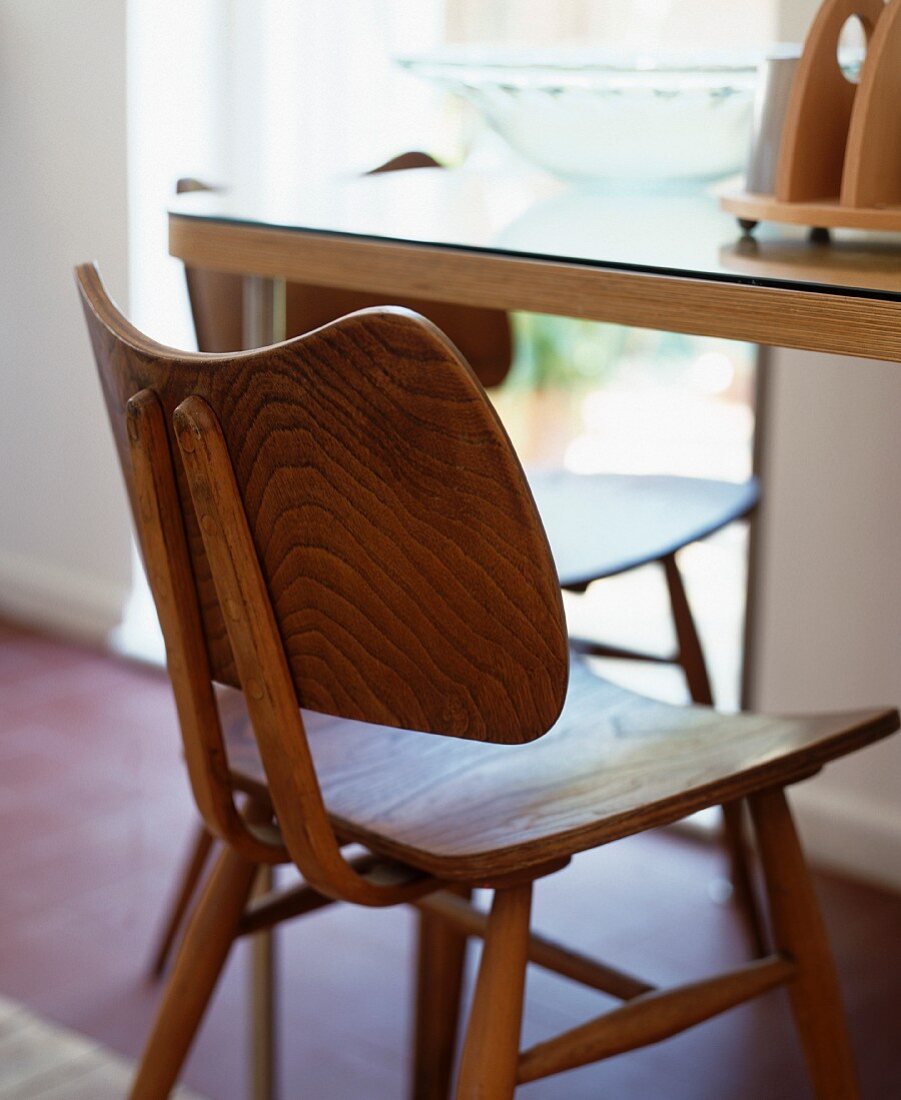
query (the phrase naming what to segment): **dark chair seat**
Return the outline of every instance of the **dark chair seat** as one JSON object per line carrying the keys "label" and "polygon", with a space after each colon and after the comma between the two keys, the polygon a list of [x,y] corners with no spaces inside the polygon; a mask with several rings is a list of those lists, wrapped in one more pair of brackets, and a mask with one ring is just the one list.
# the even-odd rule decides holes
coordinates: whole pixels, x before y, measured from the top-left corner
{"label": "dark chair seat", "polygon": [[609,474],[581,475],[563,470],[529,471],[529,482],[548,536],[562,587],[576,587],[657,561],[747,515],[759,503],[759,487],[755,478],[742,483],[674,476]]}
{"label": "dark chair seat", "polygon": [[[304,720],[330,817],[340,836],[441,876],[477,881],[486,859],[495,874],[569,855],[644,829],[674,822],[695,811],[741,797],[772,784],[774,775],[800,780],[827,761],[885,735],[898,724],[894,711],[872,710],[808,717],[725,716],[705,707],[677,707],[636,695],[593,674],[581,660],[573,662],[566,705],[555,727],[539,741],[519,746],[477,743],[304,713]],[[239,786],[259,793],[267,784],[239,696],[224,704],[230,765]]]}

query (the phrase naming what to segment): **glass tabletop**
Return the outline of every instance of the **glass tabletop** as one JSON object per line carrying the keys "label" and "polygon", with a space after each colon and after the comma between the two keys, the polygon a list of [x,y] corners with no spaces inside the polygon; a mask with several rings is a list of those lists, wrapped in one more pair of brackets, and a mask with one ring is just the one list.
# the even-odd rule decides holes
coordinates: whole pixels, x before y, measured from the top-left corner
{"label": "glass tabletop", "polygon": [[734,217],[720,210],[717,196],[705,187],[656,191],[616,190],[599,186],[573,187],[527,169],[510,175],[464,170],[420,169],[304,184],[285,180],[262,180],[253,188],[193,193],[178,197],[169,211],[174,217],[480,252],[498,256],[533,258],[608,269],[901,300],[901,234],[876,234],[834,229],[828,242],[813,242],[806,228],[760,224],[751,238],[742,234]]}

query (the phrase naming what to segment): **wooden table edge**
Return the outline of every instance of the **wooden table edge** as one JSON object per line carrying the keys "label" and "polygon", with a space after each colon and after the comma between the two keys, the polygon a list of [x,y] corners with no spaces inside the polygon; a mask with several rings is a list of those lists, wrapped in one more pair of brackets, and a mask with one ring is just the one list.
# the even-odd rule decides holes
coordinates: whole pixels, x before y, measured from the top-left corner
{"label": "wooden table edge", "polygon": [[283,229],[182,216],[169,214],[169,253],[192,266],[247,276],[304,281],[326,286],[403,295],[444,302],[555,314],[653,329],[891,361],[901,361],[901,297],[846,293],[836,290],[804,289],[604,268],[585,264],[296,229]]}

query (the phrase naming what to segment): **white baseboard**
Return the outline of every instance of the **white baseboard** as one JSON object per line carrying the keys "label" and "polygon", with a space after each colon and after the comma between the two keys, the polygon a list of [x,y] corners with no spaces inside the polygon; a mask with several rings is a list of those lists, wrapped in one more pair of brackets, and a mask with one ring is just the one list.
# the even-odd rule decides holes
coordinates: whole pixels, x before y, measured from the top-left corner
{"label": "white baseboard", "polygon": [[17,621],[82,641],[101,644],[121,620],[123,608],[128,596],[128,587],[0,550],[0,614]]}
{"label": "white baseboard", "polygon": [[901,805],[855,797],[818,784],[814,781],[791,787],[790,798],[807,855],[812,864],[901,891]]}

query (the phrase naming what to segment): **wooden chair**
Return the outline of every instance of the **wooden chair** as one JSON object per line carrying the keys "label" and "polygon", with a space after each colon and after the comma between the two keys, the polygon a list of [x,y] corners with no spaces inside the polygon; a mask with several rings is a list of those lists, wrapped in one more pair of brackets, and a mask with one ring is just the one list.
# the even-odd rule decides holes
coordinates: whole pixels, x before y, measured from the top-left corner
{"label": "wooden chair", "polygon": [[[673,664],[682,668],[692,701],[708,705],[714,702],[703,649],[677,559],[680,550],[749,515],[759,503],[759,488],[756,478],[741,484],[698,478],[604,474],[585,476],[562,470],[532,473],[529,481],[548,535],[562,588],[572,593],[583,593],[590,584],[652,563],[663,568],[677,644],[675,654],[663,655],[572,637],[572,644],[585,655]],[[498,310],[404,298],[393,302],[428,317],[453,341],[486,389],[499,385],[509,372],[514,354],[509,315]],[[243,288],[240,277],[186,267],[186,277],[198,344],[201,351],[222,352],[242,349]],[[353,311],[385,304],[379,295],[289,282],[286,287],[286,332],[289,337],[305,334]],[[724,836],[734,891],[756,950],[764,949],[765,934],[756,901],[746,842],[742,805],[724,807]],[[207,838],[197,836],[154,954],[154,973],[161,973],[208,854]],[[369,173],[442,167],[430,155],[415,150],[394,158]],[[209,190],[209,184],[188,177],[177,182],[178,193]]]}
{"label": "wooden chair", "polygon": [[[464,942],[472,934],[486,938],[456,1086],[457,1100],[510,1098],[516,1085],[659,1040],[778,985],[787,986],[816,1094],[838,1100],[858,1095],[831,955],[782,788],[898,728],[897,711],[875,710],[806,718],[723,717],[706,707],[672,707],[615,687],[570,660],[555,563],[521,467],[483,390],[455,348],[427,321],[397,308],[361,312],[281,345],[233,355],[186,354],[157,345],[129,325],[106,295],[95,267],[84,265],[77,274],[97,364],[165,641],[191,782],[199,812],[223,846],[183,940],[132,1088],[132,1100],[165,1098],[178,1075],[234,939],[338,900],[369,906],[413,904],[422,910],[414,1094],[422,1100],[446,1096],[452,1067]],[[749,799],[767,884],[776,951],[724,974],[666,991],[529,934],[532,885],[587,849],[740,797]],[[527,961],[566,973],[623,1000],[622,1007],[520,1054],[518,1041]],[[212,684],[242,691],[253,735],[224,737]],[[259,867],[291,861],[304,883],[249,901]],[[465,895],[476,885],[495,891],[489,914],[472,908]],[[366,852],[350,859],[343,847],[354,843]]]}

